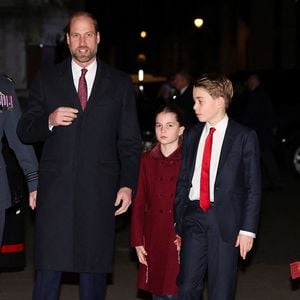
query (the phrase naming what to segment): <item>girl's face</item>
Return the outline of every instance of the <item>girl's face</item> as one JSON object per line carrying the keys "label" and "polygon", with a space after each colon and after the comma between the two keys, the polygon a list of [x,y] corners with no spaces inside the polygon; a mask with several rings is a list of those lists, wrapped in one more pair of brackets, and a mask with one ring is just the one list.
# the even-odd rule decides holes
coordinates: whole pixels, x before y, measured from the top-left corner
{"label": "girl's face", "polygon": [[178,121],[177,121],[175,113],[167,112],[162,112],[158,114],[157,113],[155,127],[156,138],[161,145],[174,144],[178,143],[179,137],[183,134],[184,128],[182,125],[181,127]]}

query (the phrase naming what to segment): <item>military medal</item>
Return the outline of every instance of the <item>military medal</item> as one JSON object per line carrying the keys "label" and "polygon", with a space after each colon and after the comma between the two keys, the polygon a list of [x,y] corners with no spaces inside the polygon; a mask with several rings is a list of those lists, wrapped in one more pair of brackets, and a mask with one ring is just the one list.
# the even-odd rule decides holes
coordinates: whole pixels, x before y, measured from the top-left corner
{"label": "military medal", "polygon": [[4,111],[13,109],[13,97],[10,95],[6,95],[1,92],[0,93],[0,112],[3,112]]}

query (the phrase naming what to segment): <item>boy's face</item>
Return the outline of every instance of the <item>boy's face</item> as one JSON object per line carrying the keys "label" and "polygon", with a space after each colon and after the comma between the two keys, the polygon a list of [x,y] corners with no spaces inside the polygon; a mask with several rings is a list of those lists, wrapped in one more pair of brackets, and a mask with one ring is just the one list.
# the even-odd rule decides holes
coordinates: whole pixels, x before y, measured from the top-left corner
{"label": "boy's face", "polygon": [[199,87],[194,87],[193,90],[194,105],[193,109],[194,109],[196,115],[200,122],[207,122],[213,125],[217,124],[225,115],[225,102],[223,97],[214,98],[210,95],[206,89]]}

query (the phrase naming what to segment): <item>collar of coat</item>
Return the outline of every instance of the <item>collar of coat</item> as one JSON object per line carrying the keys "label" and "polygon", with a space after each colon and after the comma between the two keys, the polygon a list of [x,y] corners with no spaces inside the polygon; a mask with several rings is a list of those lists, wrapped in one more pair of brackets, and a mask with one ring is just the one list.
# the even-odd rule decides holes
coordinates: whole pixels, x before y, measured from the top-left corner
{"label": "collar of coat", "polygon": [[155,159],[172,160],[180,160],[182,157],[182,147],[181,145],[172,153],[167,157],[165,157],[162,153],[160,148],[160,144],[156,144],[150,151],[150,156]]}

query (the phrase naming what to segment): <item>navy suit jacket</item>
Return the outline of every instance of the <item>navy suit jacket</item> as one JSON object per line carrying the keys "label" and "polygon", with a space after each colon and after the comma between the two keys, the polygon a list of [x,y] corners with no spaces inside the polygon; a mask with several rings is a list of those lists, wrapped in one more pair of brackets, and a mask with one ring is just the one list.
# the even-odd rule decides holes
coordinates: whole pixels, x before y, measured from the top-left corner
{"label": "navy suit jacket", "polygon": [[[216,212],[217,220],[223,240],[234,243],[240,230],[256,233],[259,219],[261,195],[260,154],[258,140],[255,131],[241,125],[233,120],[229,119],[222,147],[214,188],[214,199],[215,203],[214,208]],[[205,124],[201,123],[190,130],[186,132],[183,141],[183,159],[178,181],[177,186],[175,202],[175,215],[176,231],[180,236],[182,233],[185,210],[189,203],[189,192],[192,185],[192,180],[195,166],[198,144]]]}

